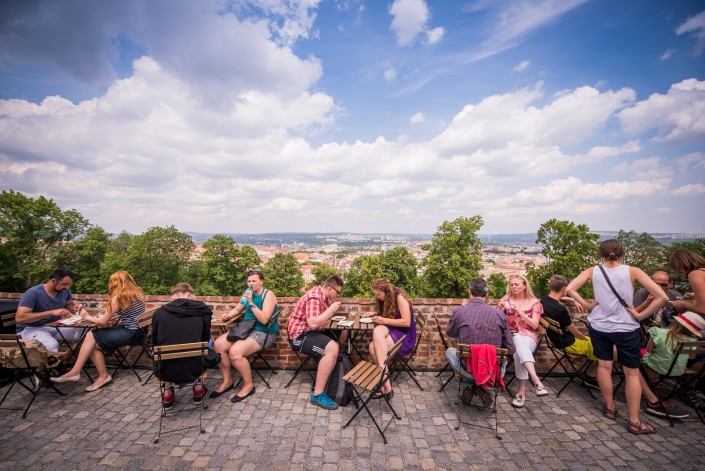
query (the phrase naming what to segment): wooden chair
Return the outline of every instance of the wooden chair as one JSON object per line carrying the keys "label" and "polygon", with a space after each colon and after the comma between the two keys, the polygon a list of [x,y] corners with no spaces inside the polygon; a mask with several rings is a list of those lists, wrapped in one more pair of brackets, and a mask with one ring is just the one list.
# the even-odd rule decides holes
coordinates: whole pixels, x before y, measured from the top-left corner
{"label": "wooden chair", "polygon": [[[141,383],[141,375],[134,369],[142,355],[149,354],[149,345],[151,341],[148,335],[149,328],[151,324],[153,314],[156,312],[157,308],[145,311],[137,317],[137,321],[139,333],[133,339],[132,343],[127,346],[127,351],[123,354],[119,348],[114,351],[114,355],[118,362],[110,375],[115,376],[121,367],[127,369],[128,367]],[[138,347],[141,349],[134,361],[130,362],[128,359],[130,354],[134,347]]]}
{"label": "wooden chair", "polygon": [[[582,374],[586,372],[593,362],[585,357],[571,354],[565,351],[565,347],[560,347],[552,341],[550,333],[553,333],[562,339],[564,332],[560,326],[559,322],[546,316],[540,317],[540,322],[546,332],[546,343],[550,351],[556,360],[549,370],[545,372],[541,378],[542,383],[559,365],[563,369],[564,373],[568,380],[557,393],[555,397],[559,397],[561,394],[571,383],[576,382],[588,392],[593,399],[595,399],[591,389],[580,380]],[[581,366],[577,366],[575,361],[581,359],[586,359]],[[569,368],[564,364],[567,363]]]}
{"label": "wooden chair", "polygon": [[[474,423],[461,422],[460,415],[463,404],[461,398],[464,388],[473,385],[459,372],[455,371],[454,377],[458,378],[457,420],[459,424],[454,428],[458,431],[461,424],[485,429],[494,430],[495,436],[498,440],[503,440],[498,433],[497,397],[502,386],[500,381],[495,382],[493,388],[493,394],[494,394],[491,412],[494,416],[494,426],[487,426]],[[467,361],[472,358],[471,345],[467,344],[458,344],[457,349],[457,356],[462,369]],[[496,348],[496,361],[500,368],[509,360],[508,350],[503,348]],[[478,408],[488,409],[483,406],[475,406]]]}
{"label": "wooden chair", "polygon": [[[354,400],[355,404],[360,404],[353,415],[342,428],[347,428],[363,409],[366,410],[382,437],[385,445],[387,441],[384,433],[395,417],[398,420],[402,419],[393,408],[388,398],[384,394],[382,397],[392,412],[393,416],[382,429],[369,409],[368,404],[373,398],[373,396],[380,392],[383,385],[388,381],[392,382],[392,378],[389,373],[390,367],[400,350],[405,337],[402,337],[388,352],[384,365],[381,367],[373,363],[365,361],[361,361],[342,378],[347,382],[351,384],[353,388]],[[367,398],[363,399],[362,393],[367,393]],[[362,392],[358,391],[359,387]]]}
{"label": "wooden chair", "polygon": [[[431,313],[431,316],[435,322],[439,337],[443,346],[445,352],[450,346],[447,340],[444,335],[437,316],[433,313]],[[439,390],[440,393],[450,382],[455,376],[454,374],[451,374],[448,379],[444,381],[442,380],[442,384]],[[440,377],[444,372],[450,368],[450,364],[446,363],[442,369],[434,376]]]}
{"label": "wooden chair", "polygon": [[[278,373],[267,361],[263,355],[265,350],[263,348],[248,358],[251,370],[255,372],[264,382],[268,389],[272,389],[266,378],[262,374],[258,368],[255,368],[255,363],[259,360],[264,363],[265,367],[263,369],[270,371],[270,376]],[[272,315],[266,326],[267,328],[267,332],[264,343],[266,345],[270,335],[277,335],[275,334],[270,334],[269,330],[275,323],[279,322],[280,316],[285,317],[287,313],[286,307],[285,309],[280,309]],[[242,381],[241,377],[235,387],[236,390]]]}
{"label": "wooden chair", "polygon": [[[21,357],[16,360],[14,366],[0,366],[0,369],[12,375],[12,380],[0,402],[0,406],[9,395],[17,383],[30,393],[31,397],[22,415],[22,419],[26,418],[28,412],[31,406],[43,388],[50,389],[63,396],[67,395],[60,391],[49,379],[48,365],[44,365],[43,371],[39,371],[41,365],[31,365],[26,348],[26,341],[21,339],[20,334],[0,334],[0,347],[10,349],[15,349],[21,353]],[[50,358],[53,356],[58,362],[58,356],[50,354]],[[8,410],[23,410],[21,409],[9,408]]]}
{"label": "wooden chair", "polygon": [[[395,359],[392,365],[396,372],[394,379],[395,382],[403,370],[407,373],[418,387],[419,389],[424,390],[416,378],[416,373],[414,369],[410,367],[410,363],[416,354],[417,351],[424,332],[424,328],[427,322],[426,318],[422,313],[414,311],[414,318],[416,325],[416,340],[412,351],[405,357],[398,355]],[[394,368],[399,361],[401,359],[401,364],[399,368]]]}
{"label": "wooden chair", "polygon": [[[705,354],[705,341],[682,341],[677,343],[674,349],[674,358],[665,375],[659,375],[657,379],[651,379],[644,364],[640,364],[640,371],[646,381],[660,402],[671,398],[679,391],[683,389],[689,382],[693,381],[697,382],[701,378],[705,376],[705,367],[699,372],[686,368],[682,375],[674,375],[673,370],[678,360],[680,355],[687,355],[691,358]],[[665,385],[664,383],[671,379],[675,384],[669,393],[664,397],[659,392],[657,388]],[[693,408],[701,421],[705,424],[705,419],[698,408]],[[668,411],[664,409],[666,417],[672,428],[674,425],[673,419],[668,415]]]}
{"label": "wooden chair", "polygon": [[[196,342],[190,343],[161,346],[154,346],[153,353],[153,358],[156,365],[158,365],[158,370],[162,371],[163,362],[189,358],[200,357],[202,374],[192,379],[192,381],[185,384],[178,384],[179,389],[188,386],[192,387],[201,382],[204,377],[206,372],[205,359],[208,353],[208,342]],[[161,410],[159,424],[159,429],[158,433],[154,439],[154,443],[158,442],[162,433],[169,433],[194,428],[197,426],[188,426],[162,432],[162,419],[167,416],[169,411],[164,408],[164,397],[165,389],[164,384],[160,379],[159,383],[160,397],[161,402],[160,406]],[[187,408],[176,411],[171,411],[172,414],[198,409],[199,411],[199,422],[198,426],[201,433],[205,433],[203,426],[203,410],[207,408],[207,395],[204,395],[197,407]]]}

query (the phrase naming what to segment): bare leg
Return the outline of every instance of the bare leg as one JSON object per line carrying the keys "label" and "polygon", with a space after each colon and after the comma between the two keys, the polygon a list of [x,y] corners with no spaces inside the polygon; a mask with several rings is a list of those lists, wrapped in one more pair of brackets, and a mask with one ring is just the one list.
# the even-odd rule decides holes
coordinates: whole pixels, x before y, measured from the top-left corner
{"label": "bare leg", "polygon": [[92,332],[89,331],[86,335],[83,343],[78,353],[76,361],[71,370],[60,376],[61,378],[79,375],[83,367],[89,358],[91,358],[96,346],[96,342]]}
{"label": "bare leg", "polygon": [[541,382],[536,373],[535,367],[535,363],[530,361],[528,361],[523,363],[524,368],[526,369],[529,374],[529,378],[531,379],[532,384],[537,385],[541,384]]}
{"label": "bare leg", "polygon": [[237,395],[243,397],[247,395],[254,387],[252,379],[252,374],[248,357],[261,349],[258,343],[250,337],[244,340],[235,342],[229,351],[230,362],[238,372],[240,374],[243,381],[243,386]]}
{"label": "bare leg", "polygon": [[600,387],[601,394],[605,403],[605,407],[610,410],[616,410],[614,401],[613,392],[612,372],[613,368],[613,361],[603,360],[598,360],[597,380]]}
{"label": "bare leg", "polygon": [[330,376],[335,367],[339,351],[339,347],[337,341],[332,340],[325,346],[324,353],[318,364],[316,380],[314,390],[314,395],[318,395],[325,390],[325,387]]}
{"label": "bare leg", "polygon": [[641,377],[638,368],[628,368],[623,366],[623,371],[625,375],[625,383],[626,381],[625,394],[629,416],[629,420],[635,423],[639,422],[640,402],[641,404],[642,388],[639,378]]}
{"label": "bare leg", "polygon": [[216,387],[215,391],[221,393],[232,385],[233,381],[231,371],[231,362],[229,352],[234,343],[227,341],[227,334],[224,334],[218,337],[214,343],[214,350],[221,355],[221,360],[218,366],[222,376],[222,382]]}
{"label": "bare leg", "polygon": [[98,376],[92,385],[95,386],[101,384],[108,379],[109,375],[107,369],[103,352],[99,349],[95,349],[91,355],[91,360],[96,368]]}
{"label": "bare leg", "polygon": [[526,379],[518,379],[517,377],[518,381],[518,389],[517,394],[521,395],[525,397],[526,397],[526,387],[528,380]]}

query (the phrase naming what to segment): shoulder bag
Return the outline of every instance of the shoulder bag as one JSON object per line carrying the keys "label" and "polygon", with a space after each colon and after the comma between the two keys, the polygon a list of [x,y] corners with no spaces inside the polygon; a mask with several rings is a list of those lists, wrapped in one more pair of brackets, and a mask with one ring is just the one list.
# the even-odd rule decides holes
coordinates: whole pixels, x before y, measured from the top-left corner
{"label": "shoulder bag", "polygon": [[[257,320],[255,319],[251,319],[247,320],[241,320],[228,334],[226,339],[230,342],[234,342],[239,340],[243,340],[249,337],[256,324]],[[265,289],[263,294],[262,301],[263,303],[265,298],[268,291]]]}

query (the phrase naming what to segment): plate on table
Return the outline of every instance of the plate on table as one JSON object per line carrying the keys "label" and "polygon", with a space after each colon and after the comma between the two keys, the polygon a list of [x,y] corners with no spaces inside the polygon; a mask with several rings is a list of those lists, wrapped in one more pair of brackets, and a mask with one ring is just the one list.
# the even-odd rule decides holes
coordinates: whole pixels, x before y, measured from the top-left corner
{"label": "plate on table", "polygon": [[336,316],[331,317],[331,320],[335,322],[338,322],[346,319],[346,316],[338,315]]}
{"label": "plate on table", "polygon": [[355,325],[353,320],[340,320],[342,321],[338,321],[338,326],[343,327],[347,327]]}
{"label": "plate on table", "polygon": [[368,324],[373,322],[372,318],[367,317],[363,317],[360,319],[360,323],[363,324]]}

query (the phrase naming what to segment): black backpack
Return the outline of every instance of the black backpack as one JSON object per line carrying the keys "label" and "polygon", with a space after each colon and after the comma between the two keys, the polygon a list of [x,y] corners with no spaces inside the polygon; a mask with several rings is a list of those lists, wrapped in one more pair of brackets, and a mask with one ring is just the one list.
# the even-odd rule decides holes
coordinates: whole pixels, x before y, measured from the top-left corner
{"label": "black backpack", "polygon": [[325,389],[327,395],[340,406],[345,406],[350,403],[354,396],[352,386],[351,384],[346,382],[343,378],[351,369],[350,359],[346,356],[338,356],[338,358],[334,369],[330,376]]}

